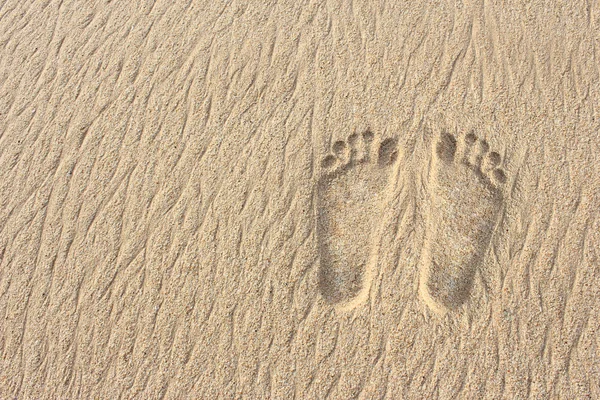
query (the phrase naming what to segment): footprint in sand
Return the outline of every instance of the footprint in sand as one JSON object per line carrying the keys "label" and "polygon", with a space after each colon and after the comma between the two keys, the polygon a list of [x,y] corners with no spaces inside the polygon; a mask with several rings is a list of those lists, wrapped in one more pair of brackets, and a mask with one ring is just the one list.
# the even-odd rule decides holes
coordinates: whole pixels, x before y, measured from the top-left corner
{"label": "footprint in sand", "polygon": [[320,261],[319,278],[319,289],[324,298],[339,309],[351,309],[368,297],[373,265],[376,261],[376,238],[392,170],[392,166],[398,157],[397,140],[391,138],[381,141],[368,129],[363,134],[351,134],[346,141],[337,141],[332,145],[331,154],[324,157],[321,164],[324,174],[318,183],[317,192],[316,214]]}
{"label": "footprint in sand", "polygon": [[457,308],[467,300],[470,294],[476,270],[482,262],[496,224],[503,197],[501,189],[506,180],[505,172],[500,168],[501,156],[496,152],[491,152],[487,142],[470,133],[459,141],[451,134],[442,132],[433,150],[433,160],[430,179],[430,201],[423,261],[421,268],[419,290],[424,301],[435,312],[442,314]]}

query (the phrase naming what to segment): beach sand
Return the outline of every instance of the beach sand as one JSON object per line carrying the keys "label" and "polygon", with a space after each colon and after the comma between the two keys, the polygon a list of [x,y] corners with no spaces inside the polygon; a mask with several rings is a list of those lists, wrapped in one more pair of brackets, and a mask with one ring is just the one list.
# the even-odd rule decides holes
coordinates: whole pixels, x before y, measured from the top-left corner
{"label": "beach sand", "polygon": [[40,399],[571,399],[600,398],[600,67],[600,10],[598,2],[490,1],[397,2],[389,1],[155,1],[7,0],[0,3],[0,399]]}

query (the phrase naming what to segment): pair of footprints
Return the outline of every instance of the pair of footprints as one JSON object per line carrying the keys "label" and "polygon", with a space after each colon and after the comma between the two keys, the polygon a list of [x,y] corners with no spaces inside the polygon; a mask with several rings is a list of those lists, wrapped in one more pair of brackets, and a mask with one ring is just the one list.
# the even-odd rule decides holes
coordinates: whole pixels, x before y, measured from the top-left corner
{"label": "pair of footprints", "polygon": [[[476,270],[482,261],[494,230],[503,195],[501,189],[506,180],[506,175],[500,167],[501,157],[497,152],[491,151],[487,142],[470,133],[458,140],[451,134],[442,132],[433,148],[426,235],[420,269],[419,295],[433,311],[442,314],[459,307],[469,298]],[[330,154],[324,157],[321,165],[325,172],[317,187],[317,228],[320,260],[319,288],[324,298],[339,309],[351,309],[367,299],[377,259],[380,224],[398,157],[397,139],[379,140],[370,130],[359,135],[354,133],[347,140],[333,143]]]}

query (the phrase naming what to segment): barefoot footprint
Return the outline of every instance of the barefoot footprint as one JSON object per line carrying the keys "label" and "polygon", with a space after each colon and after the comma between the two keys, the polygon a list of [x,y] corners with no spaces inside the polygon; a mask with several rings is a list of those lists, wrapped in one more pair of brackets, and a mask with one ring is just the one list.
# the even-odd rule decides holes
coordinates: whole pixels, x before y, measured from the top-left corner
{"label": "barefoot footprint", "polygon": [[321,164],[324,174],[318,183],[317,192],[316,214],[320,261],[319,278],[319,289],[324,298],[339,309],[350,309],[367,298],[376,255],[375,242],[382,210],[393,165],[398,155],[396,139],[387,139],[380,142],[371,131],[367,130],[363,134],[351,134],[346,141],[337,141],[332,145],[331,154],[324,157]]}
{"label": "barefoot footprint", "polygon": [[423,261],[421,268],[419,290],[424,301],[435,312],[443,314],[460,306],[469,298],[476,270],[482,262],[494,230],[503,198],[501,187],[506,180],[505,172],[499,168],[501,157],[497,152],[490,152],[488,143],[470,132],[460,142],[451,134],[442,132],[434,149],[429,192],[431,199],[429,210]]}

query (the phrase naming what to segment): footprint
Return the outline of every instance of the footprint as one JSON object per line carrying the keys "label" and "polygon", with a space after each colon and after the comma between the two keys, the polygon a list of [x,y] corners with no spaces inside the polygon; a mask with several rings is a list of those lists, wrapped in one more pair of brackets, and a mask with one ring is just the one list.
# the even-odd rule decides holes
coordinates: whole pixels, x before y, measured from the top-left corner
{"label": "footprint", "polygon": [[398,157],[397,140],[391,138],[381,141],[368,129],[361,134],[351,134],[346,141],[336,141],[331,148],[331,153],[323,158],[321,165],[324,173],[318,184],[317,191],[316,214],[320,261],[319,276],[319,289],[324,298],[339,309],[351,309],[367,298],[377,251],[376,245],[377,233],[394,163]]}
{"label": "footprint", "polygon": [[502,157],[496,152],[490,152],[488,142],[480,139],[473,133],[469,133],[459,141],[451,134],[442,131],[434,148],[429,190],[430,200],[423,261],[421,266],[419,290],[422,298],[433,311],[442,314],[457,308],[469,298],[476,270],[482,262],[494,230],[503,198],[502,187],[506,180],[506,175],[500,167]]}

